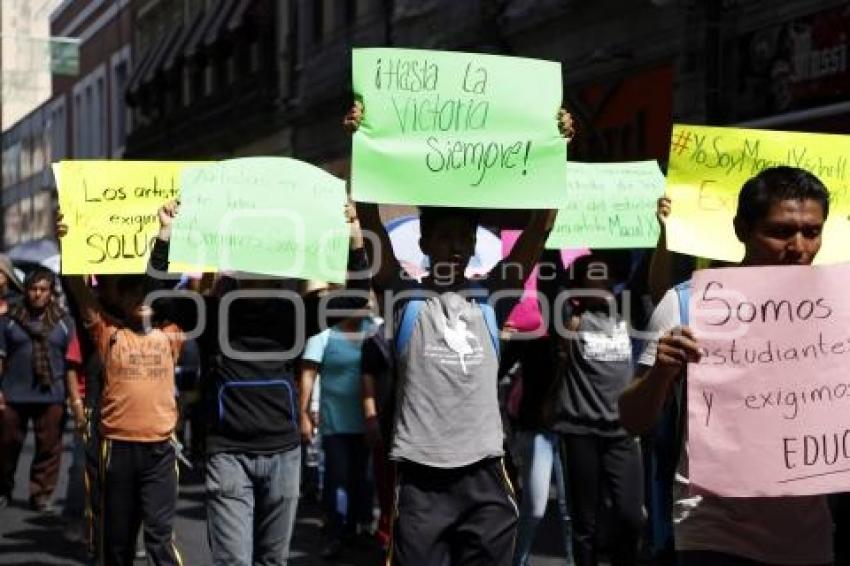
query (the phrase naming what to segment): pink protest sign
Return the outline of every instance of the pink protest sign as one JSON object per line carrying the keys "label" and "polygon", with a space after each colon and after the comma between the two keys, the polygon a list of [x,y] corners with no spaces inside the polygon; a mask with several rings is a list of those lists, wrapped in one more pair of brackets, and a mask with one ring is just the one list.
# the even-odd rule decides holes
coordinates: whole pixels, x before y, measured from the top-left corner
{"label": "pink protest sign", "polygon": [[[534,270],[525,282],[523,296],[519,303],[514,307],[508,317],[506,324],[521,332],[534,332],[540,330],[543,322],[537,298],[537,279],[539,266],[535,266]],[[501,230],[502,256],[505,257],[509,254],[522,232],[518,230]],[[559,251],[563,267],[567,267],[576,259],[590,252],[586,249],[567,249]]]}
{"label": "pink protest sign", "polygon": [[699,363],[688,366],[689,469],[692,486],[718,495],[732,497],[812,495],[850,490],[850,298],[847,293],[847,283],[850,279],[850,264],[812,267],[790,266],[712,269],[697,272],[693,279],[690,319],[704,355]]}

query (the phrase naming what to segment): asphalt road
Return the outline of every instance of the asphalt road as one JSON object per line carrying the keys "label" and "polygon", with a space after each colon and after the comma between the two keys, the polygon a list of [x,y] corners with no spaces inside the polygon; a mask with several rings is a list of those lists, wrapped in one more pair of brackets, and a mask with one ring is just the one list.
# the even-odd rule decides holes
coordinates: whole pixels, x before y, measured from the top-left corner
{"label": "asphalt road", "polygon": [[[33,448],[31,432],[19,462],[12,505],[0,511],[0,565],[35,566],[77,566],[90,564],[81,546],[65,540],[62,535],[64,525],[61,519],[42,516],[30,510],[27,504],[28,477]],[[319,558],[323,543],[321,532],[321,521],[318,506],[305,496],[301,501],[289,565],[299,566],[336,564],[342,566],[377,566],[383,563],[378,549],[361,546],[347,549],[341,557],[331,562]],[[211,564],[206,534],[203,485],[199,474],[183,471],[176,523],[178,546],[187,566],[205,566]],[[559,529],[553,514],[554,504],[550,508],[538,534],[532,564],[536,566],[564,566],[563,547],[557,533]],[[60,479],[54,500],[58,509],[62,509],[67,483],[67,470],[71,462],[71,435],[66,434]],[[136,566],[146,565],[148,561],[139,559]]]}

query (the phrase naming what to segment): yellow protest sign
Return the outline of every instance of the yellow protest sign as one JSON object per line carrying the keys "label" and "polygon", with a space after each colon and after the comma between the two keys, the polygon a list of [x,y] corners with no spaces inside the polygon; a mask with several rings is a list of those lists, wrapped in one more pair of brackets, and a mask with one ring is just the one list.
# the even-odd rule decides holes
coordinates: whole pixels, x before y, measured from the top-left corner
{"label": "yellow protest sign", "polygon": [[57,182],[60,208],[69,227],[69,233],[62,241],[62,273],[67,274],[124,274],[145,272],[149,253],[158,230],[158,209],[164,203],[178,197],[181,173],[184,168],[203,163],[195,162],[171,162],[100,160],[71,160],[53,164],[54,176]]}
{"label": "yellow protest sign", "polygon": [[672,199],[672,212],[667,222],[668,247],[673,251],[725,261],[739,261],[743,255],[743,247],[735,237],[733,226],[738,194],[743,184],[765,168],[782,165],[798,167],[807,170],[818,177],[830,191],[830,210],[823,237],[823,245],[815,263],[833,263],[850,260],[850,219],[850,166],[850,136],[684,125],[678,124],[673,127],[667,179],[667,195]]}

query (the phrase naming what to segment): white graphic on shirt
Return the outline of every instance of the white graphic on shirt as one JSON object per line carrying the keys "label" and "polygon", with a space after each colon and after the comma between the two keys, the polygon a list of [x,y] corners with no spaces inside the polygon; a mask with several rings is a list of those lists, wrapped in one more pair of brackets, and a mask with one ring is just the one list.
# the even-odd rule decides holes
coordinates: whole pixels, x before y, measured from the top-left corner
{"label": "white graphic on shirt", "polygon": [[469,374],[466,363],[466,356],[474,354],[473,341],[477,341],[476,337],[468,328],[467,322],[463,319],[461,314],[458,313],[451,326],[449,326],[447,317],[443,311],[443,309],[439,309],[440,315],[440,320],[443,332],[443,338],[449,348],[458,355],[462,371],[465,376]]}
{"label": "white graphic on shirt", "polygon": [[590,360],[605,362],[614,362],[629,361],[631,354],[631,344],[625,322],[620,320],[610,334],[603,331],[580,331],[581,345],[585,357]]}

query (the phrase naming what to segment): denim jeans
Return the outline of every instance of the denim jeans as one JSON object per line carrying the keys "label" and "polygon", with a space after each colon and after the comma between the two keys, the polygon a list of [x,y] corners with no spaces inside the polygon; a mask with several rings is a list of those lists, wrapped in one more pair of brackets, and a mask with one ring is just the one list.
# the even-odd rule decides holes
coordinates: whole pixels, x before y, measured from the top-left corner
{"label": "denim jeans", "polygon": [[520,431],[519,435],[522,464],[521,474],[523,487],[513,566],[527,566],[536,530],[545,513],[548,502],[551,477],[554,469],[559,514],[563,530],[565,553],[569,556],[571,534],[564,473],[561,463],[562,456],[558,434],[542,431]]}
{"label": "denim jeans", "polygon": [[208,457],[206,476],[207,508],[207,527],[213,562],[217,566],[286,566],[296,515],[299,491],[301,450],[297,447],[288,451],[267,455],[243,453],[217,453]]}
{"label": "denim jeans", "polygon": [[323,437],[323,446],[325,462],[323,498],[330,529],[329,533],[332,538],[340,538],[347,532],[354,532],[357,525],[371,525],[373,517],[372,502],[372,488],[368,472],[369,450],[363,434],[331,434]]}

